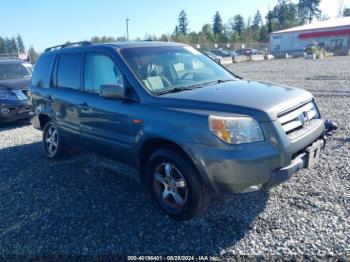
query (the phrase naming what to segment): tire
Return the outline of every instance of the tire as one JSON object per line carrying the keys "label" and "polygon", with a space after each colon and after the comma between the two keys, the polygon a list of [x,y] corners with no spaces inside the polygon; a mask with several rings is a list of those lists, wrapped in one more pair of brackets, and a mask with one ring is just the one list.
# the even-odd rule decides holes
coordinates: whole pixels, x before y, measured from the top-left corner
{"label": "tire", "polygon": [[44,130],[43,128],[42,144],[44,153],[47,158],[51,160],[58,159],[63,156],[64,151],[64,147],[60,141],[60,137],[59,132],[57,126],[54,122],[50,121],[48,121],[45,125]]}
{"label": "tire", "polygon": [[211,199],[211,194],[208,188],[201,180],[198,172],[191,161],[174,150],[170,149],[160,149],[153,153],[148,162],[146,176],[147,174],[147,184],[155,200],[162,210],[174,219],[180,221],[189,220],[198,216],[204,212],[209,207]]}

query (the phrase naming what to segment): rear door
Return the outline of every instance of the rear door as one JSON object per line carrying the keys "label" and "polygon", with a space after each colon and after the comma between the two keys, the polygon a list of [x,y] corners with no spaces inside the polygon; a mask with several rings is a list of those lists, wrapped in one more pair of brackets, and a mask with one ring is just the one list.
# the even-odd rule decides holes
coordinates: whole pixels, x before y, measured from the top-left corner
{"label": "rear door", "polygon": [[83,53],[64,53],[59,55],[56,61],[53,79],[53,87],[51,90],[50,94],[47,98],[51,105],[51,109],[53,112],[54,116],[62,135],[69,139],[73,140],[79,137],[79,121],[77,103],[77,98],[82,90],[82,71]]}
{"label": "rear door", "polygon": [[84,95],[79,96],[78,101],[81,137],[83,141],[91,143],[105,151],[109,151],[121,158],[127,157],[130,152],[130,148],[132,141],[132,137],[130,134],[130,103],[124,100],[112,99],[106,99],[100,96],[100,86],[106,84],[126,86],[126,82],[117,65],[109,55],[97,52],[87,52],[85,59],[84,75],[83,79],[85,91]]}

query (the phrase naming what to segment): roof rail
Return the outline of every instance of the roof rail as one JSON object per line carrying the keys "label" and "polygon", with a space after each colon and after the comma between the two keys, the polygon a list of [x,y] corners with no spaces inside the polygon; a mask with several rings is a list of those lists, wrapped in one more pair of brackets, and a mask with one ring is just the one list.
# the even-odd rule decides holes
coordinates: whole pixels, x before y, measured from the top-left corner
{"label": "roof rail", "polygon": [[82,46],[91,45],[92,43],[88,41],[82,41],[80,42],[68,43],[61,45],[54,46],[52,47],[46,48],[44,52],[46,52],[62,49],[67,47],[71,47]]}

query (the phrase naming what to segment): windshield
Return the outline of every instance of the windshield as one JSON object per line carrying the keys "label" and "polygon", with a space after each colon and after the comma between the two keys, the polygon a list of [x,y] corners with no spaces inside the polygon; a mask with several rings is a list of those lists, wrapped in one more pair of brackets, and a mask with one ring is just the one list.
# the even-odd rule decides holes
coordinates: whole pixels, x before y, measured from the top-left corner
{"label": "windshield", "polygon": [[145,88],[155,93],[163,93],[181,89],[201,87],[213,82],[234,80],[235,78],[232,74],[227,71],[207,57],[192,47],[183,46],[171,46],[161,47],[135,47],[122,49],[121,53],[125,59],[137,76],[142,82]]}
{"label": "windshield", "polygon": [[7,63],[3,64],[0,64],[0,80],[5,80],[14,79],[25,78],[23,77],[31,76],[31,71],[20,63]]}
{"label": "windshield", "polygon": [[33,71],[33,65],[25,63],[22,65],[27,68],[31,75],[32,75]]}

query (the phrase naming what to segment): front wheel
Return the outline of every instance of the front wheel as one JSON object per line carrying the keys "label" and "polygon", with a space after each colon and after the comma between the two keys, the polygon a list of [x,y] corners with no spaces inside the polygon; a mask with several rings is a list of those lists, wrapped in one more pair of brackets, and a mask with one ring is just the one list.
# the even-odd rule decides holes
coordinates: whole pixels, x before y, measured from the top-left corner
{"label": "front wheel", "polygon": [[168,149],[159,149],[151,157],[148,163],[147,172],[148,184],[156,201],[163,211],[176,220],[188,220],[198,216],[207,209],[210,203],[211,197],[210,191],[201,180],[197,171],[192,162],[174,150]]}
{"label": "front wheel", "polygon": [[43,132],[43,134],[42,143],[44,152],[47,158],[52,159],[56,159],[62,156],[63,154],[63,146],[60,142],[60,137],[59,132],[57,126],[54,122],[50,121],[45,125]]}

